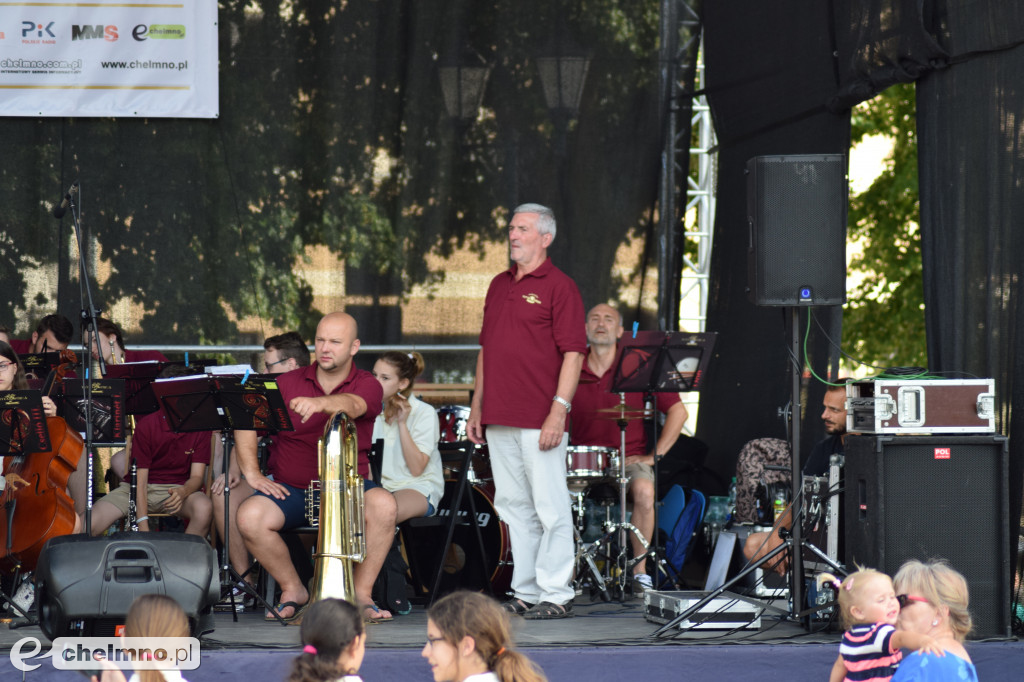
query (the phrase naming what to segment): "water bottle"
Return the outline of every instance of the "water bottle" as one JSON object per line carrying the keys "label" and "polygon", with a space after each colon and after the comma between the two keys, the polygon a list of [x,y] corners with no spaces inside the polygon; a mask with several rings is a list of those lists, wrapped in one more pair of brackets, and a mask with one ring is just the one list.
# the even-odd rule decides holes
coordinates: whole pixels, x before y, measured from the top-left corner
{"label": "water bottle", "polygon": [[774,516],[774,522],[778,522],[778,521],[784,513],[786,508],[786,497],[784,491],[780,490],[776,494],[773,506]]}

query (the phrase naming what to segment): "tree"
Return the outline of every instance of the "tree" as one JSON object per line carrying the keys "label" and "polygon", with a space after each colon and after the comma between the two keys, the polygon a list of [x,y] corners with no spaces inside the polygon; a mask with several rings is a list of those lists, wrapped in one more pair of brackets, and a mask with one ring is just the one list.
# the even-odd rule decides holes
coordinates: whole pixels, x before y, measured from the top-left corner
{"label": "tree", "polygon": [[856,360],[878,366],[927,366],[922,269],[920,241],[915,92],[913,84],[900,84],[891,87],[871,100],[856,107],[852,114],[851,144],[856,144],[867,135],[880,133],[893,138],[893,150],[884,162],[884,169],[867,190],[850,198],[849,239],[863,243],[863,251],[851,261],[850,272],[864,277],[850,290],[843,321],[843,346]]}

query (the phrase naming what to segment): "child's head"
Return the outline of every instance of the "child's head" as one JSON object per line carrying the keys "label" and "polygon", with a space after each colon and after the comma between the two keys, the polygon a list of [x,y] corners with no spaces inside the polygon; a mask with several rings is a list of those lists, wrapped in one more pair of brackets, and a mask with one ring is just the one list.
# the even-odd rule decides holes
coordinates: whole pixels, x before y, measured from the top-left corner
{"label": "child's head", "polygon": [[334,680],[344,675],[357,673],[365,653],[365,637],[362,618],[357,608],[347,601],[334,598],[328,598],[316,602],[307,609],[301,624],[300,636],[304,651],[294,660],[289,680],[293,682],[306,682]]}
{"label": "child's head", "polygon": [[848,629],[854,625],[882,622],[894,625],[900,612],[891,577],[874,569],[860,568],[848,576],[840,583],[836,577],[823,573],[819,579],[823,582],[831,582],[837,589],[843,628]]}

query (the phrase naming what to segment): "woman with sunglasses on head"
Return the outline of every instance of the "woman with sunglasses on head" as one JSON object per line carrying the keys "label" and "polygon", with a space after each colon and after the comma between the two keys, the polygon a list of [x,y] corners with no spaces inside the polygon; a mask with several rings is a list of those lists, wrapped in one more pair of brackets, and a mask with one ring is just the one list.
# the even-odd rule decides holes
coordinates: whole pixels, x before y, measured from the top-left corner
{"label": "woman with sunglasses on head", "polygon": [[893,678],[893,682],[978,682],[977,672],[962,642],[972,628],[972,619],[968,609],[969,597],[966,579],[944,560],[924,562],[912,560],[901,566],[894,579],[894,585],[901,607],[897,626],[900,630],[924,634],[934,638],[947,654],[941,657],[931,654],[924,654],[905,658]]}
{"label": "woman with sunglasses on head", "polygon": [[495,600],[480,593],[465,591],[456,591],[440,599],[428,610],[427,641],[421,654],[430,664],[435,682],[546,682],[546,677],[530,659],[513,649],[508,622],[508,615]]}

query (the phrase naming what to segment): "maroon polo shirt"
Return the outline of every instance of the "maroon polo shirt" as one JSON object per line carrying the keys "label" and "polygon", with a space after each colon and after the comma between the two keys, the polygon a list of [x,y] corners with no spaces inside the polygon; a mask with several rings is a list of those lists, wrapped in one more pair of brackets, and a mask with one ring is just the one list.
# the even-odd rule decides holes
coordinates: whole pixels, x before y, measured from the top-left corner
{"label": "maroon polo shirt", "polygon": [[148,469],[148,483],[157,484],[183,485],[189,479],[192,463],[200,463],[209,464],[211,459],[211,433],[207,431],[175,433],[167,423],[163,413],[158,411],[144,416],[138,421],[132,442],[132,455],[140,469]]}
{"label": "maroon polo shirt", "polygon": [[[621,436],[618,423],[614,418],[603,418],[597,410],[609,407],[619,407],[621,394],[611,392],[614,365],[599,378],[591,369],[586,358],[583,365],[580,383],[573,401],[573,407],[570,417],[571,426],[570,437],[572,445],[620,448]],[[626,429],[626,456],[649,454],[643,420],[635,419],[628,422]],[[674,405],[682,401],[677,393],[654,393],[658,410],[665,412]],[[629,409],[641,411],[644,407],[643,392],[626,392],[625,402]]]}
{"label": "maroon polo shirt", "polygon": [[[269,471],[276,481],[298,488],[306,488],[310,482],[319,478],[318,463],[318,443],[322,436],[330,415],[322,413],[313,414],[304,425],[300,417],[289,408],[289,416],[295,431],[282,431],[273,436],[268,465]],[[372,430],[376,416],[382,411],[383,389],[372,373],[357,368],[353,362],[348,376],[331,394],[349,393],[361,397],[366,403],[366,413],[354,420],[356,428],[358,451],[359,474],[367,478],[369,471],[368,452],[371,444]],[[277,384],[287,406],[295,397],[318,397],[326,395],[316,378],[317,365],[313,364],[278,375]]]}
{"label": "maroon polo shirt", "polygon": [[533,429],[540,428],[548,414],[556,391],[564,354],[568,352],[586,352],[585,320],[582,300],[576,284],[548,259],[542,265],[516,282],[517,263],[492,279],[485,301],[483,325],[479,340],[483,350],[484,369],[482,411],[482,423]]}

